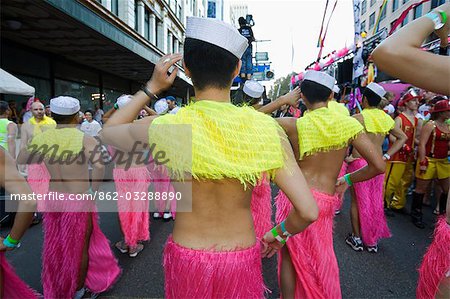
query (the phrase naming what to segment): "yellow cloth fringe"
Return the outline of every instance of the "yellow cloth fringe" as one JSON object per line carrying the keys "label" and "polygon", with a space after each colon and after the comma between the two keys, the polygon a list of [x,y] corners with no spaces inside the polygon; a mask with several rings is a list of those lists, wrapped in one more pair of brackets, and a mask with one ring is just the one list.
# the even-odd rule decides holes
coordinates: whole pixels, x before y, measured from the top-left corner
{"label": "yellow cloth fringe", "polygon": [[43,130],[42,129],[45,128],[44,130],[54,128],[56,127],[56,123],[52,118],[45,116],[43,118],[40,122],[37,122],[34,116],[33,117],[29,119],[29,123],[34,126],[34,135],[36,135],[42,133]]}
{"label": "yellow cloth fringe", "polygon": [[227,178],[238,179],[246,187],[247,183],[254,186],[266,171],[273,178],[276,170],[282,168],[285,163],[286,156],[281,143],[283,137],[287,141],[287,135],[274,119],[249,107],[237,107],[229,103],[202,100],[182,108],[175,114],[164,115],[155,119],[149,128],[149,142],[156,145],[153,154],[157,151],[164,151],[168,160],[166,164],[175,178],[182,179],[186,173],[190,173],[196,179],[207,179],[218,180]]}
{"label": "yellow cloth fringe", "polygon": [[[64,160],[74,155],[78,155],[82,151],[83,147],[83,141],[84,133],[75,128],[63,128],[59,129],[53,128],[45,131],[33,138],[29,146],[29,149],[35,149],[39,153],[47,158],[51,158]],[[55,150],[51,149],[54,145]]]}
{"label": "yellow cloth fringe", "polygon": [[394,128],[395,124],[394,120],[386,113],[382,110],[376,108],[372,108],[368,109],[366,107],[361,113],[364,119],[364,123],[366,131],[370,133],[377,134],[381,134],[386,135]]}
{"label": "yellow cloth fringe", "polygon": [[346,147],[359,134],[363,132],[363,127],[356,119],[342,114],[326,107],[307,112],[303,117],[298,119],[296,125],[298,133],[299,148],[300,154],[300,161],[304,156],[308,156],[318,152],[325,152],[333,150],[337,150]]}
{"label": "yellow cloth fringe", "polygon": [[333,100],[332,100],[328,102],[328,108],[334,110],[339,113],[345,116],[350,116],[349,110],[347,109],[345,105],[337,102]]}

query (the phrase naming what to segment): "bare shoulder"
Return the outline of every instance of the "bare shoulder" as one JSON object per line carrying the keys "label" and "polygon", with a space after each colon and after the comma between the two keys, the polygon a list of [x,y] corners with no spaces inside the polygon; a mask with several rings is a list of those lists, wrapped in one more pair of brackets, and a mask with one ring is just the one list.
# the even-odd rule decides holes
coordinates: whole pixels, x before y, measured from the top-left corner
{"label": "bare shoulder", "polygon": [[363,126],[364,124],[364,119],[363,115],[359,113],[360,114],[356,114],[352,116],[354,118],[359,121]]}
{"label": "bare shoulder", "polygon": [[297,119],[292,117],[284,117],[280,118],[276,118],[276,120],[281,127],[288,133],[291,132],[296,129],[296,123]]}

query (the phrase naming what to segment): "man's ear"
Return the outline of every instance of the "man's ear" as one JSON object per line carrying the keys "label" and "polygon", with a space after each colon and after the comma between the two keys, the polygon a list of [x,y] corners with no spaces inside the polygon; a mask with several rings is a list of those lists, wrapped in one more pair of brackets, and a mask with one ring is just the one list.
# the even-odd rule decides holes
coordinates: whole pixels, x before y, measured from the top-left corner
{"label": "man's ear", "polygon": [[235,70],[234,69],[233,75],[233,79],[237,77],[239,75],[242,65],[242,60],[239,59],[238,63]]}
{"label": "man's ear", "polygon": [[185,63],[184,58],[182,61],[182,65],[184,69],[185,73],[187,77],[191,78],[191,74],[189,69],[187,67]]}

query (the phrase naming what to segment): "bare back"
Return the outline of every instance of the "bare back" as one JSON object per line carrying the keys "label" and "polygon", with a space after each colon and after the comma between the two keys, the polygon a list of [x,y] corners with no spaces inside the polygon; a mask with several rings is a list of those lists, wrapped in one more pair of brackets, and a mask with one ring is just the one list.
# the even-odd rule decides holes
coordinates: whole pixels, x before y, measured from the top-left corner
{"label": "bare back", "polygon": [[293,149],[296,161],[305,177],[309,187],[329,194],[335,194],[335,184],[347,152],[347,148],[345,148],[338,150],[326,152],[320,152],[313,155],[304,157],[303,160],[299,160],[299,146],[297,129],[295,124],[296,120],[294,119],[280,119],[279,122],[285,130]]}
{"label": "bare back", "polygon": [[[374,144],[379,156],[382,156],[382,146],[385,139],[386,135],[380,134],[376,134],[367,132],[366,134],[372,143]],[[359,114],[352,116],[355,118],[362,124],[365,129],[366,129],[364,122],[363,116],[360,114]],[[360,158],[362,157],[359,152],[355,149],[354,148],[351,155],[355,158]]]}
{"label": "bare back", "polygon": [[[189,248],[199,249],[232,250],[238,248],[247,248],[255,244],[255,237],[251,212],[250,205],[252,194],[252,188],[250,187],[244,190],[243,186],[238,180],[232,179],[217,180],[192,181],[192,212],[177,212],[177,216],[173,233],[174,241]],[[175,188],[177,192],[182,192],[183,196],[187,195],[190,191],[189,188],[183,188],[183,186],[176,184]],[[187,205],[191,203],[188,198],[182,198],[181,202],[176,203]],[[187,206],[183,206],[182,209],[186,211]]]}

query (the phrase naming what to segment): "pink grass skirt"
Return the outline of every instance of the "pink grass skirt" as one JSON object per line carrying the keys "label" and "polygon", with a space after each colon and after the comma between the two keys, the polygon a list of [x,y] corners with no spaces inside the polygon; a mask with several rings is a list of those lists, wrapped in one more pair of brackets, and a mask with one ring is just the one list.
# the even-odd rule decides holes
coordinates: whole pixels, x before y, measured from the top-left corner
{"label": "pink grass skirt", "polygon": [[43,261],[42,279],[45,298],[73,298],[77,287],[77,281],[80,269],[85,236],[89,218],[92,218],[92,234],[90,238],[88,253],[89,257],[88,270],[85,285],[88,289],[95,293],[100,293],[109,289],[117,280],[121,271],[115,258],[110,248],[109,241],[99,228],[98,221],[98,217],[96,212],[54,212],[44,214],[44,236]]}
{"label": "pink grass skirt", "polygon": [[[28,173],[27,177],[27,181],[32,191],[37,194],[44,194],[48,193],[49,189],[49,185],[51,177],[44,163],[38,164],[31,164],[27,165],[28,168],[27,173]],[[41,202],[42,201],[37,201],[37,211],[40,212],[45,210]]]}
{"label": "pink grass skirt", "polygon": [[[171,180],[166,167],[163,165],[158,166],[151,162],[148,166],[148,170],[150,171],[151,181],[154,187],[154,191],[161,194],[164,193],[175,193],[175,190],[171,182]],[[167,201],[163,200],[155,200],[156,207],[156,211],[162,213],[166,211],[166,205]],[[176,211],[176,200],[171,200],[169,209],[175,219]]]}
{"label": "pink grass skirt", "polygon": [[[361,234],[362,241],[367,246],[373,246],[377,245],[378,241],[383,238],[388,238],[392,236],[388,227],[383,207],[383,192],[384,174],[381,174],[369,180],[353,184],[354,191],[355,191],[358,209]],[[349,164],[348,169],[348,173],[356,171],[367,165],[367,162],[363,159],[358,159]]]}
{"label": "pink grass skirt", "polygon": [[450,272],[450,226],[446,221],[445,217],[441,217],[439,218],[435,228],[433,241],[424,256],[423,261],[419,269],[419,274],[418,285],[416,293],[416,297],[419,299],[424,299],[435,298],[438,292],[439,285],[446,276],[446,274]]}
{"label": "pink grass skirt", "polygon": [[13,268],[9,264],[6,259],[2,251],[0,254],[0,271],[2,271],[3,279],[0,283],[3,283],[3,294],[0,294],[0,297],[6,299],[25,299],[38,298],[42,296],[32,289],[18,277]]}
{"label": "pink grass skirt", "polygon": [[258,242],[253,246],[247,249],[227,251],[195,250],[183,247],[173,241],[171,235],[166,244],[164,251],[165,289],[165,297],[169,299],[192,298],[264,298],[264,294],[266,289],[263,281],[260,243]]}
{"label": "pink grass skirt", "polygon": [[[338,265],[333,246],[333,219],[337,203],[339,200],[337,196],[323,193],[312,189],[311,191],[319,207],[319,215],[317,220],[302,232],[290,238],[286,244],[288,250],[296,273],[296,277],[295,298],[330,299],[341,298],[341,294]],[[292,207],[292,206],[285,194],[280,191],[276,198],[276,222],[279,223],[286,219]],[[279,258],[278,277],[280,277],[282,255],[279,253]]]}
{"label": "pink grass skirt", "polygon": [[264,177],[259,184],[254,187],[252,194],[251,206],[251,210],[253,218],[256,237],[261,240],[265,233],[272,229],[273,225],[272,220],[272,216],[271,189],[270,182]]}
{"label": "pink grass skirt", "polygon": [[[135,247],[139,241],[146,241],[150,239],[149,224],[150,226],[149,215],[149,202],[147,197],[150,180],[150,174],[147,167],[138,167],[128,169],[128,170],[117,168],[113,170],[113,174],[117,193],[118,191],[118,211],[121,228],[125,239],[125,243],[129,246]],[[136,194],[138,199],[139,200],[134,200]],[[132,200],[127,200],[128,198]]]}

